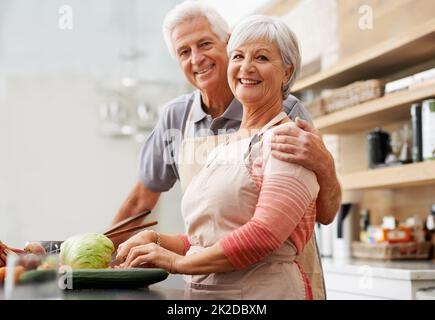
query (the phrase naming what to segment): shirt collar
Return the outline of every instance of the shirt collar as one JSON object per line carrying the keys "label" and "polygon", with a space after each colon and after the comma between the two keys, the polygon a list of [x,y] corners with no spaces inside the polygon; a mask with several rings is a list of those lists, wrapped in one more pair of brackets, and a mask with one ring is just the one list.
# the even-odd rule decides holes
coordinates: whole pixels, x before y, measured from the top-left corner
{"label": "shirt collar", "polygon": [[[243,111],[242,107],[240,103],[237,99],[233,98],[230,104],[221,117],[232,120],[242,121]],[[201,95],[199,89],[195,93],[194,99],[192,105],[193,110],[192,111],[192,121],[195,123],[199,122],[205,118],[208,114],[203,110],[202,105]]]}

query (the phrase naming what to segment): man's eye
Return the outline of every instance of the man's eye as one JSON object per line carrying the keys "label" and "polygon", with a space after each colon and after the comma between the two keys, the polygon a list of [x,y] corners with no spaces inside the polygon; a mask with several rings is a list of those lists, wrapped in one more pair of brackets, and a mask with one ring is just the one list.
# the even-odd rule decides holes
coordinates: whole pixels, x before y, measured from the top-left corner
{"label": "man's eye", "polygon": [[208,42],[203,42],[203,44],[202,42],[200,46],[202,47],[206,47],[210,45],[212,43]]}
{"label": "man's eye", "polygon": [[185,50],[183,50],[179,51],[179,56],[182,57],[186,55],[187,55],[188,51],[186,48]]}

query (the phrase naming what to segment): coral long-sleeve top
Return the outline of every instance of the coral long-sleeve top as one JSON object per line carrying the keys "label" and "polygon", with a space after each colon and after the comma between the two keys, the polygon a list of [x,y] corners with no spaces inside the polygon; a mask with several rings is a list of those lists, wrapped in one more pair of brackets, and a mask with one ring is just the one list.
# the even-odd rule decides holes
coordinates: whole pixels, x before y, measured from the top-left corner
{"label": "coral long-sleeve top", "polygon": [[[319,188],[315,174],[301,166],[276,159],[272,155],[271,144],[274,128],[264,133],[263,143],[258,143],[253,146],[249,168],[249,173],[259,192],[258,201],[252,219],[242,226],[231,233],[220,241],[224,253],[235,268],[240,269],[255,263],[275,251],[287,240],[291,241],[299,254],[313,235],[316,213],[316,200]],[[295,125],[292,123],[286,123],[280,126]]]}

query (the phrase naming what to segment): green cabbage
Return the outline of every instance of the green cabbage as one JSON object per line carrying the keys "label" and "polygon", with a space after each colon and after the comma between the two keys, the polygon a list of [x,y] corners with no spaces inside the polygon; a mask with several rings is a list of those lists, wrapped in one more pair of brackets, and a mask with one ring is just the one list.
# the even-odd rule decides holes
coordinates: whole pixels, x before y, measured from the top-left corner
{"label": "green cabbage", "polygon": [[60,253],[60,260],[63,265],[67,265],[75,269],[100,269],[107,268],[112,257],[112,254],[115,249],[111,240],[102,234],[90,233],[86,234],[78,235],[69,238],[61,244]]}

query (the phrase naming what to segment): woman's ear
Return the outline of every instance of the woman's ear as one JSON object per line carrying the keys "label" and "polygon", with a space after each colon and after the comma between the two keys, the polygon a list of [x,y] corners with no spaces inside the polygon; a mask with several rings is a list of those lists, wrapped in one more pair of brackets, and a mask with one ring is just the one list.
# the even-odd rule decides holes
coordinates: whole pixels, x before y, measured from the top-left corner
{"label": "woman's ear", "polygon": [[283,84],[287,83],[291,77],[293,73],[293,67],[291,66],[285,69],[284,79],[283,80]]}

